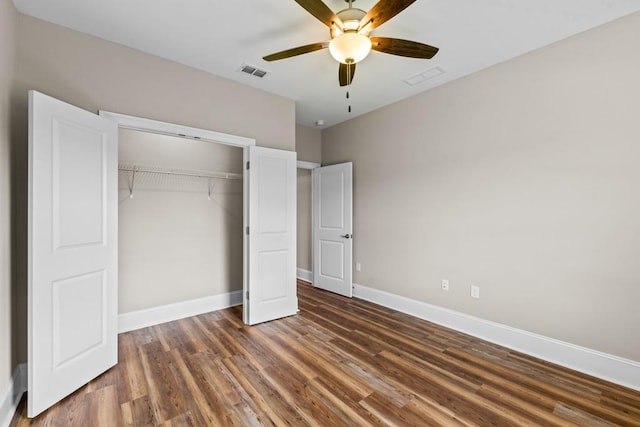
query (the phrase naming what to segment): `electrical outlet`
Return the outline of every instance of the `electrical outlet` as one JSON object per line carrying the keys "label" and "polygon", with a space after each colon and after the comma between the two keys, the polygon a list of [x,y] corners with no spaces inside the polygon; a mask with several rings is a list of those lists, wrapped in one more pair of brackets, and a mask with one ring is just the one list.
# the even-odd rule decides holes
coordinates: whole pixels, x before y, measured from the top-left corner
{"label": "electrical outlet", "polygon": [[359,272],[361,271],[361,264],[360,262],[356,262],[356,271]]}
{"label": "electrical outlet", "polygon": [[471,297],[477,299],[481,298],[480,297],[480,290],[479,286],[472,285],[471,288]]}
{"label": "electrical outlet", "polygon": [[449,291],[449,281],[445,279],[442,279],[441,282],[441,289],[445,291]]}

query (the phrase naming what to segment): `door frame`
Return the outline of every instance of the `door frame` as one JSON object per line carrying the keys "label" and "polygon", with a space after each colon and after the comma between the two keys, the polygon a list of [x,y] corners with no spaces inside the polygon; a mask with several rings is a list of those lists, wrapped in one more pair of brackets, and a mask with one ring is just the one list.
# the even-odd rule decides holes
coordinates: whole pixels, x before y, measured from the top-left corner
{"label": "door frame", "polygon": [[[313,284],[313,273],[315,266],[313,265],[314,255],[314,232],[313,228],[314,218],[313,194],[314,190],[313,181],[311,183],[311,197],[312,201],[311,212],[311,251],[310,250],[312,260],[311,267],[311,276],[308,281]],[[311,171],[314,169],[322,166],[321,163],[306,161],[298,160],[296,165],[297,169],[303,169]],[[302,278],[296,274],[298,279],[300,278],[307,281],[307,278]],[[298,273],[297,265],[296,267],[296,273]]]}
{"label": "door frame", "polygon": [[246,296],[248,276],[248,252],[249,246],[248,235],[244,232],[249,224],[249,175],[246,166],[249,159],[249,148],[256,145],[256,139],[182,125],[107,111],[99,110],[98,115],[116,122],[119,128],[134,130],[170,136],[238,147],[243,149],[243,256],[243,307],[247,304]]}

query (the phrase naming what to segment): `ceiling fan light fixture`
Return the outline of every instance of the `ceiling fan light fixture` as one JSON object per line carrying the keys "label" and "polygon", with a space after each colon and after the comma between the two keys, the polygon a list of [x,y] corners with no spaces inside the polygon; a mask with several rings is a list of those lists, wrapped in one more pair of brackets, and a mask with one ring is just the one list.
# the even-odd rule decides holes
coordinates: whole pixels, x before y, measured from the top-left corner
{"label": "ceiling fan light fixture", "polygon": [[337,61],[345,64],[358,63],[366,57],[370,51],[372,46],[371,41],[367,36],[353,32],[347,32],[333,38],[329,44],[329,50],[333,58]]}

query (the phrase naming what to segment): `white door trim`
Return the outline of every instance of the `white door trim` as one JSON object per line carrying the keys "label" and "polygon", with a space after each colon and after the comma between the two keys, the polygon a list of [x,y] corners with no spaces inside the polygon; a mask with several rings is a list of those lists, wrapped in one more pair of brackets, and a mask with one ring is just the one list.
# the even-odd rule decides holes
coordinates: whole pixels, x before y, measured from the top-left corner
{"label": "white door trim", "polygon": [[129,129],[185,138],[201,140],[240,147],[256,146],[256,139],[250,138],[208,130],[182,125],[170,123],[144,118],[100,110],[99,115],[110,119],[118,123],[118,127]]}
{"label": "white door trim", "polygon": [[[321,163],[305,161],[298,160],[296,165],[298,169],[312,170],[316,168],[321,167]],[[311,283],[313,282],[313,272],[305,270],[297,269],[297,277],[302,279]],[[312,235],[311,246],[311,256],[313,261],[313,226],[314,220],[313,197],[313,190],[314,192],[313,185],[311,187],[312,197],[311,220]]]}
{"label": "white door trim", "polygon": [[304,161],[298,160],[296,166],[299,169],[304,169],[311,170],[321,166],[321,164],[320,163]]}

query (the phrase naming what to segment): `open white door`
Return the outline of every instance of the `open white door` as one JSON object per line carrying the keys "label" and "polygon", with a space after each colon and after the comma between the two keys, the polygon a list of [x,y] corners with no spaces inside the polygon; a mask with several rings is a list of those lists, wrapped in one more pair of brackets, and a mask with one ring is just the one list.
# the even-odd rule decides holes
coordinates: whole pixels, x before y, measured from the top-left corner
{"label": "open white door", "polygon": [[352,162],[312,169],[313,191],[313,286],[352,298]]}
{"label": "open white door", "polygon": [[249,193],[249,205],[246,209],[248,216],[247,240],[245,265],[247,269],[244,297],[244,322],[251,325],[293,315],[298,311],[296,272],[296,153],[292,152],[252,146],[249,149],[249,162],[245,177],[246,189]]}
{"label": "open white door", "polygon": [[28,260],[28,416],[32,418],[117,363],[117,127],[116,123],[32,90],[29,94],[29,189]]}

